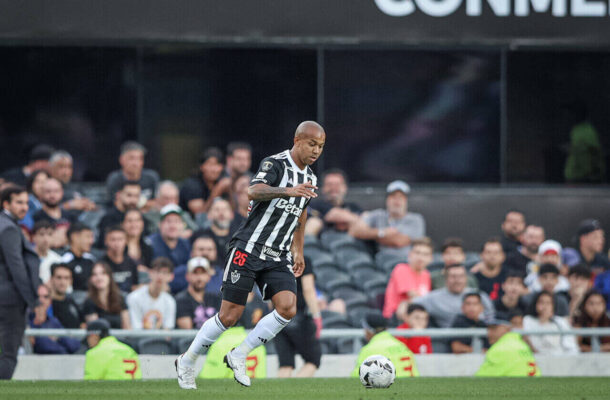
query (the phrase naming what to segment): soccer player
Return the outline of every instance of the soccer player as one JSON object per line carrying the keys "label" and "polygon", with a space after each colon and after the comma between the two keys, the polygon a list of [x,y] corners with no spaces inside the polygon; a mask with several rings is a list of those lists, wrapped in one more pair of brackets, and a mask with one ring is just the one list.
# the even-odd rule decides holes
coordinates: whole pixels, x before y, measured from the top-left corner
{"label": "soccer player", "polygon": [[226,354],[224,361],[233,371],[235,380],[244,386],[250,386],[250,379],[246,373],[246,356],[255,348],[269,341],[290,322],[296,312],[296,278],[302,274],[305,266],[303,251],[306,208],[311,199],[318,196],[315,192],[317,179],[310,167],[321,155],[325,142],[325,130],[314,121],[303,121],[296,129],[292,148],[264,159],[250,184],[248,195],[251,201],[250,211],[247,219],[229,242],[229,255],[223,278],[223,298],[219,313],[205,322],[187,351],[178,357],[175,363],[180,387],[184,389],[196,389],[194,364],[199,355],[204,354],[220,335],[239,320],[244,310],[248,295],[256,281],[265,300],[272,300],[275,310],[260,320],[240,345]]}

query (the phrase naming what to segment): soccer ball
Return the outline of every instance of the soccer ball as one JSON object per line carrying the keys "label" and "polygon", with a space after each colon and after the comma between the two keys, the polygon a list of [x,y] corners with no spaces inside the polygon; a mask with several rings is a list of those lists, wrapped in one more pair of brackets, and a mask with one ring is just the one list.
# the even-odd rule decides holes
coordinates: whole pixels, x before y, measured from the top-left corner
{"label": "soccer ball", "polygon": [[359,374],[361,383],[367,388],[387,388],[394,382],[395,376],[395,368],[392,362],[387,358],[381,355],[373,355],[363,361],[359,368]]}

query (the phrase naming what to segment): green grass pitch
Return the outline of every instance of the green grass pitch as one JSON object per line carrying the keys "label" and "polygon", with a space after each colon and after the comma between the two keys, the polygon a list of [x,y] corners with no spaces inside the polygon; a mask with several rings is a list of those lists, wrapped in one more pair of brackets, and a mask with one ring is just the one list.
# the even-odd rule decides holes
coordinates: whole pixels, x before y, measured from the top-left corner
{"label": "green grass pitch", "polygon": [[124,400],[144,399],[149,400],[208,399],[219,400],[226,399],[269,400],[280,399],[295,400],[299,399],[316,400],[330,399],[334,400],[349,399],[450,399],[454,400],[497,399],[560,400],[565,399],[573,400],[610,399],[610,378],[492,378],[488,379],[470,378],[427,378],[399,379],[388,389],[364,389],[357,379],[338,378],[334,379],[319,379],[277,379],[255,380],[250,388],[242,387],[232,380],[198,380],[198,389],[189,391],[179,389],[175,380],[125,382],[42,381],[0,381],[0,399],[23,400],[37,399],[46,400]]}

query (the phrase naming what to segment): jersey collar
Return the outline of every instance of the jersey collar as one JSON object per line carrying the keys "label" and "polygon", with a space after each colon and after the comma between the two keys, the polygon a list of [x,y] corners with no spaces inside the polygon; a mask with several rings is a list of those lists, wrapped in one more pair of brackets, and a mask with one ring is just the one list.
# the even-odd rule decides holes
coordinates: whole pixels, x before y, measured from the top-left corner
{"label": "jersey collar", "polygon": [[287,157],[292,166],[298,171],[304,174],[308,173],[307,172],[307,167],[306,165],[304,169],[300,169],[294,161],[292,157],[291,158],[290,150],[285,150]]}

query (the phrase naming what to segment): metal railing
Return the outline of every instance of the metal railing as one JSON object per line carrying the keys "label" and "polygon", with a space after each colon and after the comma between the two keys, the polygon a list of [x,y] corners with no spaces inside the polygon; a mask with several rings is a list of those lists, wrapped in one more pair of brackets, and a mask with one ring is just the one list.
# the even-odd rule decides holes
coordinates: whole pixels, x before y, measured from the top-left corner
{"label": "metal railing", "polygon": [[[472,345],[475,353],[480,353],[482,349],[482,338],[487,337],[487,330],[483,328],[434,328],[421,330],[403,329],[388,329],[393,336],[410,337],[427,336],[433,339],[444,339],[456,337],[470,337],[474,339]],[[570,335],[591,337],[592,352],[600,352],[600,337],[610,336],[610,328],[573,328],[565,330],[545,329],[530,330],[515,329],[514,332],[528,336],[551,335]],[[178,339],[195,337],[197,330],[119,330],[111,329],[110,334],[119,338],[147,338],[156,337]],[[61,336],[77,338],[83,338],[87,335],[84,329],[34,329],[28,328],[24,335],[28,337],[51,336]],[[321,339],[364,339],[364,333],[362,329],[323,329],[321,333]],[[360,340],[353,340],[355,353],[359,350]]]}

